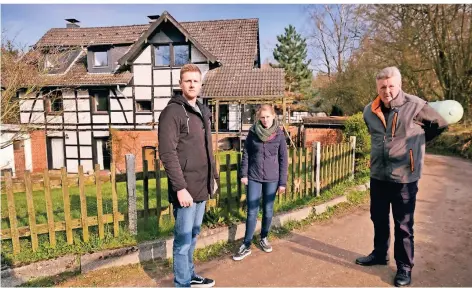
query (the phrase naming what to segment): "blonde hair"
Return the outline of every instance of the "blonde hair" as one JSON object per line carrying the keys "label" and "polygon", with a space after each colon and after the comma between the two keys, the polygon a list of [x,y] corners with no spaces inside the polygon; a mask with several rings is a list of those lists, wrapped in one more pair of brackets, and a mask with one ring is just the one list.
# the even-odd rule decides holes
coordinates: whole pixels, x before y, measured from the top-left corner
{"label": "blonde hair", "polygon": [[401,74],[398,68],[394,66],[390,67],[387,67],[378,72],[376,76],[376,80],[387,79],[393,77],[399,77],[399,78],[401,82]]}
{"label": "blonde hair", "polygon": [[188,72],[198,72],[201,76],[201,71],[197,65],[193,64],[186,64],[181,68],[180,73],[180,77],[182,80],[183,75]]}
{"label": "blonde hair", "polygon": [[256,115],[259,120],[260,116],[260,115],[262,111],[269,111],[274,116],[276,116],[275,110],[273,106],[269,104],[262,104],[258,109]]}

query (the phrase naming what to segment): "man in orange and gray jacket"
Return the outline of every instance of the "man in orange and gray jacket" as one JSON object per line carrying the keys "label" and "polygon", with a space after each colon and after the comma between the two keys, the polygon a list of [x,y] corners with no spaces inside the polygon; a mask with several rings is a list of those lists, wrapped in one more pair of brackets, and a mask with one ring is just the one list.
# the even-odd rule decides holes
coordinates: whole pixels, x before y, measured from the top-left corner
{"label": "man in orange and gray jacket", "polygon": [[395,236],[394,253],[398,271],[394,280],[395,286],[403,286],[411,284],[411,270],[413,266],[414,251],[413,230],[413,219],[416,201],[416,195],[424,161],[425,143],[438,135],[447,128],[447,123],[440,115],[423,100],[415,96],[407,94],[401,90],[401,76],[399,70],[395,67],[388,67],[379,72],[376,77],[378,97],[365,107],[363,116],[371,135],[370,194],[371,201],[370,212],[374,227],[374,250],[370,255],[356,259],[357,264],[366,266],[375,265],[386,265],[388,261],[387,253],[390,239],[389,216],[391,203],[395,226]]}

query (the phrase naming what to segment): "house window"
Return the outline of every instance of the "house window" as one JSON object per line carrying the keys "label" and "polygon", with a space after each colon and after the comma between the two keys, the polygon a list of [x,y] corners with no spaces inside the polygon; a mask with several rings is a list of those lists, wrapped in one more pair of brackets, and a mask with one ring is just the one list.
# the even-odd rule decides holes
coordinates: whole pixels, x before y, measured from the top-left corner
{"label": "house window", "polygon": [[108,112],[109,110],[108,101],[108,97],[109,95],[108,90],[91,90],[89,94],[92,98],[92,103],[93,111],[96,112]]}
{"label": "house window", "polygon": [[53,58],[52,55],[48,54],[45,54],[45,69],[50,69],[55,67],[56,66],[52,58]]}
{"label": "house window", "polygon": [[170,66],[171,59],[170,54],[170,46],[166,45],[164,46],[155,46],[155,66]]}
{"label": "house window", "polygon": [[106,51],[98,51],[93,53],[94,55],[94,66],[97,67],[101,67],[108,66],[108,52]]}
{"label": "house window", "polygon": [[174,65],[172,66],[182,66],[188,63],[189,63],[190,58],[189,51],[189,45],[175,45],[173,46],[174,54]]}
{"label": "house window", "polygon": [[47,96],[48,111],[49,113],[62,112],[63,110],[63,105],[62,92],[60,91],[52,91],[46,94]]}
{"label": "house window", "polygon": [[174,98],[176,96],[182,96],[183,94],[182,95],[182,90],[180,89],[173,89],[173,94]]}
{"label": "house window", "polygon": [[152,109],[151,101],[149,100],[137,100],[136,103],[136,108],[137,112],[150,112]]}

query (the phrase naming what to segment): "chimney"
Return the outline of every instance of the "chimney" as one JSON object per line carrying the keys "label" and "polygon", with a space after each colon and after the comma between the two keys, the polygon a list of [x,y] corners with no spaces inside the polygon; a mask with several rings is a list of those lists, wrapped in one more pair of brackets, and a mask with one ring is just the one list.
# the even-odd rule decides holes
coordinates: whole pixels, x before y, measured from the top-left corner
{"label": "chimney", "polygon": [[152,23],[156,21],[160,16],[161,15],[148,15],[150,16],[146,16],[150,19],[149,22],[150,23]]}
{"label": "chimney", "polygon": [[72,18],[68,19],[64,19],[67,21],[66,26],[66,28],[78,28],[81,27],[77,24],[75,23],[79,23],[81,22],[76,19]]}

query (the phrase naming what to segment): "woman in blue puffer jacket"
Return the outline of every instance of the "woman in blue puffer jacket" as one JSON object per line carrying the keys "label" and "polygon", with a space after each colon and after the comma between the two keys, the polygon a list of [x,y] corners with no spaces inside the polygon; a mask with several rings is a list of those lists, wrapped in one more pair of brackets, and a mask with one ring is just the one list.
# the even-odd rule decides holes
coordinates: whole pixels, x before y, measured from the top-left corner
{"label": "woman in blue puffer jacket", "polygon": [[241,182],[247,186],[247,214],[245,238],[243,243],[237,252],[233,257],[234,260],[238,261],[243,259],[251,253],[250,247],[255,229],[261,196],[262,198],[263,214],[260,245],[263,251],[267,252],[271,252],[272,248],[267,238],[272,220],[274,202],[277,191],[284,194],[286,188],[288,164],[288,158],[287,147],[284,133],[280,127],[273,106],[265,104],[261,106],[257,112],[256,123],[251,127],[246,140],[242,158],[241,173]]}

